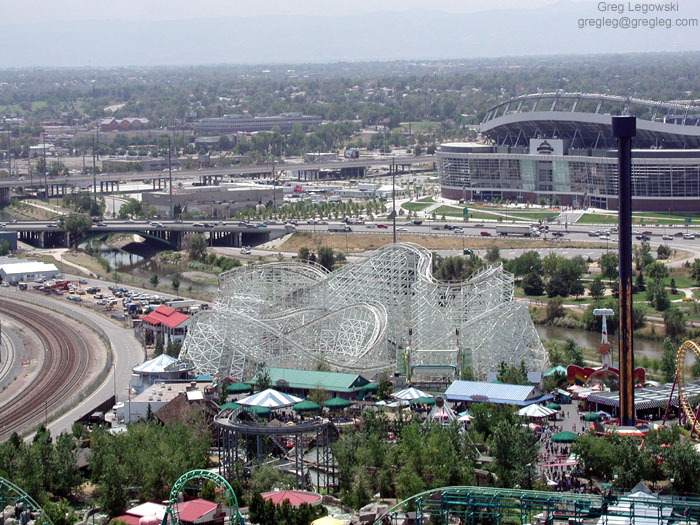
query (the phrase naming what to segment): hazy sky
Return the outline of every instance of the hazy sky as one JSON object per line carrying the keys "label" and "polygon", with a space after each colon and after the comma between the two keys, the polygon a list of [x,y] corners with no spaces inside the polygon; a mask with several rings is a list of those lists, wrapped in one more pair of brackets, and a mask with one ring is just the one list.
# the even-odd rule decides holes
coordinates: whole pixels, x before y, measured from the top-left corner
{"label": "hazy sky", "polygon": [[[656,1],[537,0],[0,0],[0,50],[0,68],[44,66],[48,67],[206,64],[221,63],[244,64],[469,58],[532,55],[700,51],[700,0],[678,0],[672,13],[623,13],[639,23],[635,29],[611,28],[609,22],[618,22],[622,14],[614,12],[630,5],[656,5]],[[583,22],[608,23],[597,27]],[[690,20],[693,24],[678,24]]]}
{"label": "hazy sky", "polygon": [[335,15],[369,13],[380,11],[406,11],[412,9],[427,9],[458,13],[467,13],[493,9],[539,7],[554,3],[555,0],[339,0],[108,0],[0,0],[0,19],[2,24],[37,22],[55,20],[105,20],[116,19],[165,20],[218,17],[240,17],[273,14],[298,14]]}

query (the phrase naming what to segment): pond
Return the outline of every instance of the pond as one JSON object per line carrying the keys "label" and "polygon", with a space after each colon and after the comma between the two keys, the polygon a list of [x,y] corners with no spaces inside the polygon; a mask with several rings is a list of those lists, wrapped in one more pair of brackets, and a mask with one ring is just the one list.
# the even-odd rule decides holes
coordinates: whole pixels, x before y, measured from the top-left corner
{"label": "pond", "polygon": [[[148,280],[155,274],[159,276],[160,282],[166,288],[170,288],[173,275],[178,275],[181,283],[181,291],[190,287],[214,294],[218,289],[217,285],[192,280],[182,275],[183,271],[182,267],[152,259],[161,249],[144,242],[132,242],[120,248],[116,248],[98,239],[90,241],[90,248],[94,254],[109,262],[111,268],[119,272],[128,274],[133,277]],[[82,249],[87,249],[87,242],[78,246]]]}

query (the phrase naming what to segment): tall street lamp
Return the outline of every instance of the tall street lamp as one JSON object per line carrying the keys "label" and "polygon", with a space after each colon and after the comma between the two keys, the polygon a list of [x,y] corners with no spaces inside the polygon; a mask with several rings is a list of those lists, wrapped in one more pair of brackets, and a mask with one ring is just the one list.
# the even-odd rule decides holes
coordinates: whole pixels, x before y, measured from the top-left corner
{"label": "tall street lamp", "polygon": [[397,241],[396,228],[396,217],[397,213],[396,209],[396,205],[395,178],[395,157],[392,156],[391,170],[392,176],[392,203],[393,235],[393,242],[395,245]]}

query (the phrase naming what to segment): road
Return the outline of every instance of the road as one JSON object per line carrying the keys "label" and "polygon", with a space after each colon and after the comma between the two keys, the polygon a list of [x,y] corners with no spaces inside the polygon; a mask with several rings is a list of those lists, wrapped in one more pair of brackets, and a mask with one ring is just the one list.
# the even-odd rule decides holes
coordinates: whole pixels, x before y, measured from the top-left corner
{"label": "road", "polygon": [[[433,163],[436,158],[432,155],[420,156],[387,156],[383,158],[340,159],[336,161],[294,164],[278,163],[270,163],[242,166],[233,166],[222,168],[216,168],[181,170],[177,170],[172,173],[173,180],[194,179],[201,177],[208,177],[241,176],[258,174],[271,175],[273,168],[277,173],[281,170],[308,170],[327,169],[336,170],[344,168],[379,166],[390,166],[392,162],[396,165],[407,165]],[[97,184],[101,181],[141,181],[147,179],[168,178],[170,173],[164,172],[101,173],[96,176]],[[93,175],[75,175],[68,177],[48,177],[47,181],[40,177],[34,177],[34,186],[42,186],[47,182],[51,184],[93,184]],[[28,185],[30,181],[12,178],[0,180],[0,187],[12,187],[24,185]]]}

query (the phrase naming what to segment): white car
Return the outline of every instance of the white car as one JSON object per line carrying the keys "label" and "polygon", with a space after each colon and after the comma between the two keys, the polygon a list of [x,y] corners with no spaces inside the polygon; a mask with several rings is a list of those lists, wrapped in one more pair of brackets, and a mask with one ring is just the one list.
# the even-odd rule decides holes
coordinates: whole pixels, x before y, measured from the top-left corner
{"label": "white car", "polygon": [[249,255],[251,254],[251,250],[250,247],[242,247],[240,251],[241,254]]}
{"label": "white car", "polygon": [[671,235],[666,234],[662,236],[663,241],[664,240],[673,240],[673,236]]}
{"label": "white car", "polygon": [[396,228],[396,231],[399,232],[406,232],[408,231],[407,228],[403,227],[400,227]]}

